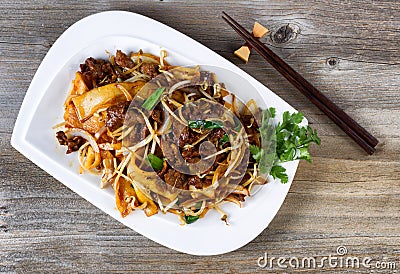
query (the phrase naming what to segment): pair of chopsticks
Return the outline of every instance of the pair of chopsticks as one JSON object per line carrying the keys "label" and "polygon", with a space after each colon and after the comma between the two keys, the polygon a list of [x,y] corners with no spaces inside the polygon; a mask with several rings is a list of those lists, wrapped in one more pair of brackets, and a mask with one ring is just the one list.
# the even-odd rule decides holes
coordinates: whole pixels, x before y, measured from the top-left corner
{"label": "pair of chopsticks", "polygon": [[227,13],[223,12],[222,18],[254,49],[291,83],[311,101],[315,105],[322,111],[334,122],[349,136],[369,154],[372,155],[375,151],[375,147],[378,143],[378,140],[337,106],[290,66],[285,62],[270,49],[256,38],[232,18]]}

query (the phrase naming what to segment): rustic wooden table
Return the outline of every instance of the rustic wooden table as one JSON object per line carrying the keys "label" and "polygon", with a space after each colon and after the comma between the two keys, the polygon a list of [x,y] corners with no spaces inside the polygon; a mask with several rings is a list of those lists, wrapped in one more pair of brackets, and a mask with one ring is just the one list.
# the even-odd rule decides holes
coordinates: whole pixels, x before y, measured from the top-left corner
{"label": "rustic wooden table", "polygon": [[[3,0],[0,4],[0,148],[1,165],[0,180],[0,272],[118,272],[122,271],[153,272],[254,272],[263,270],[257,265],[257,259],[267,252],[268,256],[295,258],[335,256],[340,245],[346,247],[349,255],[360,258],[371,257],[370,268],[327,265],[315,271],[360,272],[393,268],[400,269],[400,62],[400,7],[397,0],[373,1],[286,1],[275,0],[265,1],[110,1],[100,0],[90,4],[73,1],[18,1]],[[312,148],[313,164],[301,163],[294,182],[284,204],[271,224],[253,241],[236,251],[224,255],[209,257],[197,257],[176,252],[151,241],[119,223],[68,189],[37,167],[11,147],[10,139],[14,123],[29,84],[42,59],[58,36],[76,21],[88,15],[107,10],[126,10],[143,14],[160,21],[192,37],[241,67],[306,115],[313,126],[318,130],[322,140],[322,146]],[[250,29],[255,19],[273,31],[267,41],[279,55],[376,136],[381,141],[374,156],[368,156],[335,125],[260,57],[253,53],[249,64],[244,64],[232,55],[233,50],[240,46],[242,41],[221,19],[221,10],[225,10]],[[282,269],[274,262],[274,272],[296,270],[286,262],[287,269]],[[301,272],[309,269],[300,267]]]}

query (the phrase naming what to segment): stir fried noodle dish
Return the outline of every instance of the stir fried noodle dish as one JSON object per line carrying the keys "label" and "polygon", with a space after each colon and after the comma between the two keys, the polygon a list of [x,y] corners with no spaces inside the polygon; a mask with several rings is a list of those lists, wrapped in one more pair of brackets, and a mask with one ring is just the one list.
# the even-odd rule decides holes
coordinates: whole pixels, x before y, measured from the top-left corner
{"label": "stir fried noodle dish", "polygon": [[115,192],[116,207],[124,218],[134,210],[143,210],[148,217],[160,212],[176,214],[183,224],[190,224],[205,216],[211,209],[221,213],[221,219],[227,223],[227,214],[219,207],[224,203],[234,203],[241,207],[246,198],[250,196],[254,186],[266,184],[275,158],[276,145],[273,109],[261,110],[253,99],[243,103],[224,84],[219,82],[216,74],[211,71],[202,70],[200,66],[190,67],[173,66],[166,61],[167,54],[163,49],[158,57],[141,51],[126,54],[119,50],[114,55],[110,54],[104,59],[87,58],[76,73],[64,105],[64,121],[54,127],[59,144],[67,146],[67,154],[74,152],[79,160],[79,173],[87,172],[99,175],[100,188],[112,187]]}

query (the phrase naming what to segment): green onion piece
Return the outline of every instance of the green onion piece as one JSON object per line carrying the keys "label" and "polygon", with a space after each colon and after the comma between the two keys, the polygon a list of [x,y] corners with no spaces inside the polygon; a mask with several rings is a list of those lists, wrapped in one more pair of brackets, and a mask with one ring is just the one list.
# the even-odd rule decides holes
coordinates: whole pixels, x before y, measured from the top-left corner
{"label": "green onion piece", "polygon": [[156,104],[160,98],[165,89],[165,87],[161,87],[159,88],[158,88],[146,99],[142,105],[143,108],[147,110],[151,110]]}
{"label": "green onion piece", "polygon": [[282,121],[274,129],[273,124],[271,119],[275,118],[276,111],[273,107],[262,111],[262,123],[259,129],[261,137],[261,142],[268,141],[266,142],[276,141],[276,154],[270,153],[259,147],[252,144],[250,146],[250,152],[254,160],[259,163],[259,170],[262,174],[268,172],[268,167],[272,164],[269,174],[276,179],[280,179],[281,183],[288,183],[288,176],[284,167],[280,165],[280,163],[303,159],[307,161],[311,162],[311,157],[309,151],[308,151],[310,143],[320,144],[320,139],[317,134],[316,130],[314,130],[309,126],[304,127],[301,124],[304,118],[303,114],[299,112],[291,113],[288,111],[284,111]]}
{"label": "green onion piece", "polygon": [[149,162],[153,169],[158,170],[162,170],[163,166],[163,160],[157,156],[151,153],[147,155],[147,158]]}
{"label": "green onion piece", "polygon": [[221,146],[230,141],[229,136],[226,134],[224,134],[222,138],[219,139],[219,143]]}
{"label": "green onion piece", "polygon": [[189,123],[189,128],[202,129],[216,129],[223,128],[223,126],[222,122],[216,121],[197,120],[191,120],[187,123]]}
{"label": "green onion piece", "polygon": [[196,222],[199,218],[199,216],[187,216],[185,215],[184,217],[187,224],[190,224]]}

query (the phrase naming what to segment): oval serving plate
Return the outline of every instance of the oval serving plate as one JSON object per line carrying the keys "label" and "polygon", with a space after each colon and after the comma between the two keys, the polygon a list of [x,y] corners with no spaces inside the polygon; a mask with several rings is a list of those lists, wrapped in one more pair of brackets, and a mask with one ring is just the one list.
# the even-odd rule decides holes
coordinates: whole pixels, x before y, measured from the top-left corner
{"label": "oval serving plate", "polygon": [[[121,217],[116,207],[112,188],[100,189],[99,184],[100,178],[89,174],[78,175],[77,155],[65,155],[65,150],[58,145],[52,127],[62,120],[64,100],[75,72],[88,56],[106,58],[105,49],[114,53],[118,48],[127,52],[141,50],[158,55],[162,46],[168,53],[168,61],[175,65],[188,65],[205,64],[215,67],[220,67],[233,74],[217,75],[220,80],[243,100],[256,99],[260,106],[272,106],[276,108],[278,116],[287,110],[291,112],[296,110],[263,85],[233,64],[211,50],[181,33],[159,22],[138,14],[121,11],[108,11],[89,16],[75,23],[60,36],[44,58],[35,75],[27,92],[16,122],[11,141],[13,146],[34,163],[91,203],[120,222],[148,238],[167,247],[185,253],[197,255],[216,255],[232,251],[243,246],[252,240],[266,228],[278,211],[286,197],[298,165],[298,160],[285,164],[290,182],[284,185],[274,181],[260,188],[256,194],[246,199],[243,208],[228,204],[223,207],[229,216],[229,227],[222,222],[218,213],[211,211],[201,220],[191,225],[181,226],[175,215],[169,214],[159,214],[149,218],[141,211],[135,211],[125,218]],[[252,86],[252,92],[235,90],[235,82],[232,76],[238,74]],[[134,29],[130,26],[141,26]]]}

